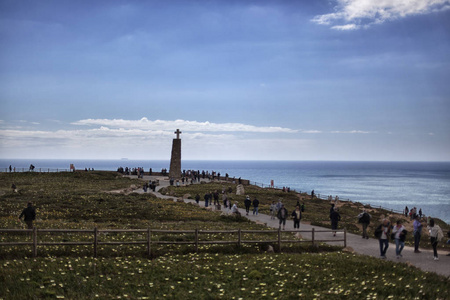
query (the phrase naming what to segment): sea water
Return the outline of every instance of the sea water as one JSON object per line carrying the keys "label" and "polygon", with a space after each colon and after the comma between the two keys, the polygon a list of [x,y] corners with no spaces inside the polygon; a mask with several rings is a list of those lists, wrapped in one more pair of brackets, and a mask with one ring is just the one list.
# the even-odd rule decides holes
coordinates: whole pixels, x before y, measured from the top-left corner
{"label": "sea water", "polygon": [[[272,179],[277,187],[289,187],[294,190],[309,193],[313,190],[325,198],[329,195],[373,205],[398,210],[404,210],[405,206],[421,208],[424,214],[440,218],[450,224],[450,162],[348,162],[326,161],[182,161],[182,170],[200,170],[220,172],[223,177],[227,172],[232,177],[247,179],[258,185],[269,186]],[[9,166],[16,167],[16,171],[27,170],[32,163],[38,171],[69,169],[70,164],[74,164],[77,169],[93,168],[97,170],[115,170],[119,167],[143,167],[147,173],[150,167],[155,171],[159,171],[164,168],[169,169],[170,161],[144,160],[10,160],[0,159],[0,171],[6,171]]]}

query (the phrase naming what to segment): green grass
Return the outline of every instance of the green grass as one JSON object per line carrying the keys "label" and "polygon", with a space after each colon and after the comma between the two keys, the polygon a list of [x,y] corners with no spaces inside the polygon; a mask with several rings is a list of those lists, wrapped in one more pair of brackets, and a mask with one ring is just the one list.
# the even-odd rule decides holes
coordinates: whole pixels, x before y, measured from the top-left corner
{"label": "green grass", "polygon": [[144,299],[330,299],[448,299],[449,287],[449,280],[431,273],[420,272],[410,266],[339,252],[331,253],[285,254],[219,254],[209,253],[162,256],[153,260],[129,257],[105,258],[96,259],[90,258],[50,257],[44,258],[2,261],[0,268],[0,294],[6,299],[58,298],[73,299],[116,299],[121,298]]}
{"label": "green grass", "polygon": [[[99,257],[94,259],[92,246],[63,246],[39,247],[38,257],[32,259],[30,246],[0,246],[0,299],[230,299],[403,299],[448,299],[450,283],[448,278],[422,271],[408,265],[340,252],[340,248],[324,245],[296,244],[283,246],[283,253],[266,253],[257,245],[200,245],[198,253],[193,253],[194,245],[152,246],[152,256],[147,258],[145,245],[131,245],[99,246]],[[194,205],[158,199],[148,194],[110,194],[102,191],[123,189],[133,185],[140,186],[140,182],[119,176],[113,172],[82,172],[78,173],[32,173],[0,174],[0,228],[19,228],[24,225],[16,221],[18,215],[29,200],[33,201],[37,211],[36,227],[43,228],[113,229],[118,228],[191,229],[211,230],[232,229],[269,229],[242,218],[227,217]],[[249,187],[245,191],[253,197],[257,196],[263,204],[263,212],[271,201],[280,198],[288,205],[295,205],[298,195]],[[328,206],[323,201],[307,199],[305,217],[312,222],[327,222],[320,216]],[[42,234],[38,237],[40,241],[65,241],[92,240],[92,235],[83,233],[63,234]],[[145,233],[115,233],[100,235],[102,241],[146,240]],[[203,195],[206,190],[223,189],[221,184],[211,185],[198,185],[184,189],[168,190],[167,193],[194,194],[197,190]],[[154,234],[152,240],[189,240],[191,235]],[[24,241],[30,238],[25,234],[1,234],[0,241]],[[222,234],[205,234],[202,239],[217,240],[230,238]],[[19,187],[19,193],[14,193],[9,189],[12,181]],[[350,207],[341,210],[343,214],[354,214]],[[233,200],[243,201],[242,196],[232,195]],[[255,235],[247,235],[244,239],[259,238]],[[285,238],[289,238],[289,233],[283,233]]]}

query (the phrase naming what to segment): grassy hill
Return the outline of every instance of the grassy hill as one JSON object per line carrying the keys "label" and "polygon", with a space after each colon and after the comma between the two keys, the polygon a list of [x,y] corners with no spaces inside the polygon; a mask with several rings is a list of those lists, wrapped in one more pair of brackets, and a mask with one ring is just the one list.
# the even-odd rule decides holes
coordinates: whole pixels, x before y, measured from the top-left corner
{"label": "grassy hill", "polygon": [[[155,247],[152,257],[147,257],[142,245],[118,246],[101,246],[99,258],[92,258],[92,246],[50,246],[39,250],[39,257],[31,259],[29,246],[0,246],[0,299],[180,299],[310,299],[349,299],[447,299],[449,291],[450,279],[431,273],[427,273],[410,266],[342,252],[339,248],[322,246],[318,248],[303,246],[286,247],[286,253],[266,253],[256,246],[238,248],[234,245],[222,246],[203,246],[198,253],[192,253],[192,246]],[[105,228],[206,229],[268,229],[243,218],[226,217],[194,205],[158,199],[150,195],[110,193],[105,191],[125,189],[132,185],[140,186],[140,181],[124,178],[113,172],[99,172],[73,173],[28,173],[0,174],[0,228],[22,228],[24,224],[17,222],[17,217],[28,201],[33,201],[37,211],[36,225],[40,228],[73,228],[80,229]],[[259,198],[263,203],[262,212],[267,209],[268,202],[283,197],[283,202],[295,205],[298,196],[281,192],[247,188],[246,192]],[[317,200],[305,199],[307,214],[310,222],[325,222],[326,206],[322,206]],[[49,234],[40,238],[49,241],[70,240],[89,238],[81,234]],[[138,234],[119,233],[102,236],[103,240],[122,241],[139,238]],[[1,234],[0,242],[26,240],[28,235]],[[166,193],[193,194],[196,190],[181,189],[177,191],[170,189]],[[214,189],[214,185],[199,185],[191,188]],[[13,181],[19,189],[18,193],[13,192],[10,187]],[[234,200],[241,201],[241,196],[233,196]],[[156,238],[175,238],[168,236],[160,236]],[[224,238],[217,234],[213,239]],[[341,213],[345,212],[343,205]]]}

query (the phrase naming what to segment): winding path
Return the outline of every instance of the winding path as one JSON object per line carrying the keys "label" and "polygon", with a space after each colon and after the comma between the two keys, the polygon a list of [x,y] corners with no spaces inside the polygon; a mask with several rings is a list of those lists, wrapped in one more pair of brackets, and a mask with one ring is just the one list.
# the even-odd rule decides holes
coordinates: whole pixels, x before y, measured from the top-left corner
{"label": "winding path", "polygon": [[[433,272],[450,278],[450,257],[447,252],[439,251],[439,261],[434,261],[432,250],[427,250],[421,249],[422,253],[414,253],[414,248],[409,246],[405,246],[402,252],[403,257],[399,259],[396,258],[395,251],[395,244],[390,243],[387,252],[387,260],[412,265],[425,271]],[[364,239],[359,235],[347,233],[347,247],[352,248],[355,253],[372,256],[378,258],[380,253],[378,240],[373,238]],[[176,200],[176,197],[162,195],[158,191],[164,187],[169,186],[169,181],[167,177],[153,176],[144,176],[143,180],[147,181],[158,179],[160,184],[156,189],[156,192],[150,192],[159,198]],[[265,214],[253,215],[251,212],[247,218],[253,221],[260,223],[267,224],[268,227],[279,228],[278,219],[272,220],[270,216]],[[306,230],[311,231],[313,227],[316,230],[328,230],[330,229],[301,223],[300,230]],[[314,236],[318,239],[325,239],[329,240],[334,238],[331,233],[326,233],[316,232]],[[293,228],[293,221],[287,220],[286,225],[287,230]],[[311,233],[302,232],[302,238],[307,239],[311,239]],[[327,242],[331,244],[344,246],[342,241]],[[143,189],[139,188],[133,192],[144,193]],[[242,215],[245,216],[245,209],[239,209]],[[184,202],[195,202],[194,200],[184,199]],[[428,243],[428,240],[422,240],[421,243]],[[137,176],[127,176],[133,178],[137,178]],[[339,235],[336,239],[342,239]],[[343,233],[338,232],[338,235]]]}

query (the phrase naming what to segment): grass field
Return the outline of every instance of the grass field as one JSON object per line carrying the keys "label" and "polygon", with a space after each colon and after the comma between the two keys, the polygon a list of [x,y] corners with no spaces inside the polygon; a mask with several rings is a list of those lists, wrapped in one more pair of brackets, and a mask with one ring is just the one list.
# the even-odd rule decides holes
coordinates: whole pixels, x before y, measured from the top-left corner
{"label": "grass field", "polygon": [[217,254],[211,253],[162,256],[152,260],[142,258],[124,257],[95,259],[89,258],[48,257],[44,258],[3,261],[0,267],[1,280],[0,293],[5,299],[94,299],[295,299],[303,298],[308,299],[448,299],[449,281],[434,274],[421,272],[409,266],[339,252],[329,253],[291,254]]}
{"label": "grass field", "polygon": [[[98,258],[92,258],[92,246],[53,246],[40,249],[38,258],[30,258],[30,246],[0,246],[0,299],[247,299],[448,299],[450,283],[449,279],[432,273],[427,273],[410,266],[342,252],[340,248],[326,246],[312,247],[308,245],[283,247],[283,253],[268,253],[253,245],[239,248],[233,245],[222,246],[204,245],[194,254],[192,246],[155,247],[151,257],[146,256],[144,247],[140,245],[102,246]],[[82,172],[78,173],[28,173],[0,174],[0,228],[20,228],[24,225],[16,220],[28,201],[33,201],[37,211],[36,226],[40,228],[71,228],[82,229],[103,228],[206,229],[268,229],[242,218],[225,217],[194,205],[158,199],[152,196],[133,193],[129,195],[105,193],[112,190],[124,189],[134,185],[140,186],[140,182],[119,176],[113,172]],[[285,202],[296,204],[296,195],[258,189],[252,194],[250,187],[247,192],[258,197],[264,203],[263,210],[267,208],[267,202],[282,196]],[[55,241],[90,238],[81,234],[49,234],[42,238],[48,241]],[[140,238],[138,234],[112,234],[101,238],[106,240],[121,241]],[[2,234],[0,241],[15,241],[27,239],[27,235]],[[315,200],[304,200],[308,211],[314,210]],[[18,193],[11,192],[10,186],[13,180],[19,189]],[[319,222],[319,208],[315,218],[312,214],[309,220]],[[215,189],[210,185],[197,185],[202,189]],[[226,238],[219,234],[208,238],[215,239]],[[159,240],[175,238],[170,236],[159,236]],[[195,192],[179,189],[182,194]],[[240,196],[232,196],[239,201]]]}

